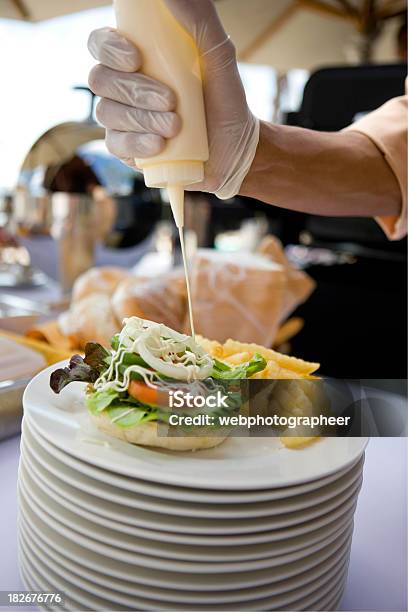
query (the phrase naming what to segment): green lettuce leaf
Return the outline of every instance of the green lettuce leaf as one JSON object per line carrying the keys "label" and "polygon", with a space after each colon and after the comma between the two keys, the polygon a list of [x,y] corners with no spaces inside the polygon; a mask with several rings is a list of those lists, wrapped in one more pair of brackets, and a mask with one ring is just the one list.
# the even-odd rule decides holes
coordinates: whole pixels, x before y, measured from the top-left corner
{"label": "green lettuce leaf", "polygon": [[214,365],[214,369],[215,369],[218,371],[230,371],[231,369],[232,368],[228,365],[220,361],[215,358],[213,358]]}
{"label": "green lettuce leaf", "polygon": [[119,333],[118,333],[111,337],[111,348],[115,351],[117,351],[119,347]]}
{"label": "green lettuce leaf", "polygon": [[106,412],[111,420],[116,425],[122,428],[127,428],[143,424],[144,423],[157,420],[157,415],[156,411],[145,411],[139,408],[128,406],[119,406],[115,405],[115,406],[108,408]]}
{"label": "green lettuce leaf", "polygon": [[256,353],[251,360],[237,366],[231,367],[224,363],[214,360],[214,366],[211,375],[213,378],[221,380],[237,380],[249,378],[267,367],[267,362],[260,354]]}
{"label": "green lettuce leaf", "polygon": [[107,408],[115,401],[119,400],[120,396],[118,392],[114,390],[108,389],[110,390],[95,391],[87,395],[86,399],[86,403],[87,407],[92,414],[98,414],[102,412]]}

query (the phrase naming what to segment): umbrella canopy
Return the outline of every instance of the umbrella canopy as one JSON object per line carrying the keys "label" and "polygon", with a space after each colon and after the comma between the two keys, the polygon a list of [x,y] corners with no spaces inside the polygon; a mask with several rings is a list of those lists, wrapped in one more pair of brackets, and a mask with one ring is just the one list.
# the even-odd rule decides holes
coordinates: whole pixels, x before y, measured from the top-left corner
{"label": "umbrella canopy", "polygon": [[58,165],[71,158],[80,146],[91,141],[104,139],[105,135],[105,129],[95,124],[84,122],[67,122],[58,125],[45,132],[32,146],[25,159],[21,167],[21,171],[32,170],[39,166],[45,166]]}
{"label": "umbrella canopy", "polygon": [[111,0],[0,0],[0,18],[19,19],[35,22],[44,20],[64,15],[111,4]]}
{"label": "umbrella canopy", "polygon": [[[218,0],[217,7],[221,17],[237,47],[239,61],[271,65],[281,72],[294,68],[310,69],[324,64],[347,63],[351,60],[370,61],[375,48],[374,43],[381,40],[381,35],[387,33],[388,25],[397,18],[406,14],[407,0],[272,0]],[[393,59],[388,45],[384,45],[375,58],[379,62]],[[354,43],[355,50],[353,58],[351,51]]]}
{"label": "umbrella canopy", "polygon": [[[270,64],[282,72],[294,67],[309,69],[325,64],[354,61],[371,61],[375,48],[374,43],[380,39],[385,30],[390,31],[386,26],[392,18],[406,14],[407,0],[216,0],[218,10],[225,25],[237,47],[239,59],[246,62]],[[0,18],[22,19],[33,22],[110,4],[112,0],[0,0]],[[375,57],[376,61],[388,61],[393,59],[390,42],[386,40]],[[354,59],[349,53],[354,41]],[[382,38],[387,39],[387,31]]]}

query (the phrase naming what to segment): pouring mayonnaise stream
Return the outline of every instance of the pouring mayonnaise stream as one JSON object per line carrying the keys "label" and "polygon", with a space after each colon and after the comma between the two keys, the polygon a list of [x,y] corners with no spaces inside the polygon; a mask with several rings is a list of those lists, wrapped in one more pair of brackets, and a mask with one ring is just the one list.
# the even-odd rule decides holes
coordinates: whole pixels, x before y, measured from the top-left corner
{"label": "pouring mayonnaise stream", "polygon": [[142,73],[168,85],[177,94],[177,105],[176,110],[182,121],[181,130],[175,138],[169,140],[163,152],[153,158],[143,159],[136,159],[136,164],[143,172],[146,186],[167,189],[170,202],[176,225],[179,231],[187,288],[191,332],[194,338],[194,327],[190,287],[184,241],[184,191],[186,186],[202,181],[204,177],[204,162],[208,160],[209,154],[199,55],[197,48],[192,38],[183,28],[171,13],[163,0],[114,0],[114,5],[118,30],[138,47],[143,57]]}

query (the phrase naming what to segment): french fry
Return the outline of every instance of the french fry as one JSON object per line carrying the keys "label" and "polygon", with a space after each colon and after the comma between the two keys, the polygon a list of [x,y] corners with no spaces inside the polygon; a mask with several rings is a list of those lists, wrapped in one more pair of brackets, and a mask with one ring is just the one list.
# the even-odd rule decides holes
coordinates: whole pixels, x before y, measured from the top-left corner
{"label": "french fry", "polygon": [[299,317],[294,317],[289,319],[284,323],[282,325],[278,331],[273,344],[275,347],[279,347],[287,342],[301,331],[304,326],[304,320]]}
{"label": "french fry", "polygon": [[288,448],[295,449],[299,449],[304,447],[315,442],[322,438],[316,437],[289,437],[281,436],[280,439],[283,445]]}
{"label": "french fry", "polygon": [[212,356],[221,359],[224,352],[223,347],[220,343],[216,341],[210,340],[201,336],[197,335],[196,339],[199,345],[208,353]]}
{"label": "french fry", "polygon": [[282,367],[276,362],[271,360],[267,362],[267,367],[263,370],[254,375],[252,378],[257,379],[274,379],[278,380],[283,379],[299,379],[303,378],[302,374],[293,371]]}
{"label": "french fry", "polygon": [[301,359],[284,355],[275,351],[256,344],[250,344],[238,342],[230,339],[224,344],[223,349],[224,357],[228,357],[234,354],[245,351],[253,355],[257,353],[261,354],[268,362],[272,361],[278,364],[280,367],[302,375],[307,375],[311,374],[319,368],[319,363],[307,362]]}
{"label": "french fry", "polygon": [[252,356],[251,353],[247,352],[240,352],[242,353],[237,353],[224,358],[224,361],[230,365],[239,365],[246,362],[250,360]]}
{"label": "french fry", "polygon": [[288,356],[255,344],[250,344],[238,342],[230,339],[223,345],[216,341],[212,341],[197,335],[197,340],[202,347],[210,354],[214,357],[230,365],[238,365],[251,359],[255,353],[261,354],[267,361],[267,367],[261,372],[255,375],[254,378],[261,379],[289,379],[312,378],[311,373],[315,371],[320,365],[316,363],[307,362],[297,358]]}

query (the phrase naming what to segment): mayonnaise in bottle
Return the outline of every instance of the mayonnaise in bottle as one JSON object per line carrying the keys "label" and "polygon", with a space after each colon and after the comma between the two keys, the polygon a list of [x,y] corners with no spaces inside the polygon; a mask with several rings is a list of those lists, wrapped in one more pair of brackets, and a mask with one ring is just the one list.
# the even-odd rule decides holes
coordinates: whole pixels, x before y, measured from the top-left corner
{"label": "mayonnaise in bottle", "polygon": [[182,129],[175,138],[169,139],[163,152],[153,158],[143,159],[136,159],[136,164],[144,172],[144,179],[147,186],[167,189],[175,221],[179,231],[186,278],[191,328],[194,335],[190,288],[185,252],[183,231],[184,221],[184,187],[202,181],[204,177],[204,164],[209,155],[199,55],[194,41],[174,17],[163,0],[114,0],[114,5],[118,30],[138,47],[143,57],[141,72],[166,84],[177,94],[177,112],[182,120]]}

